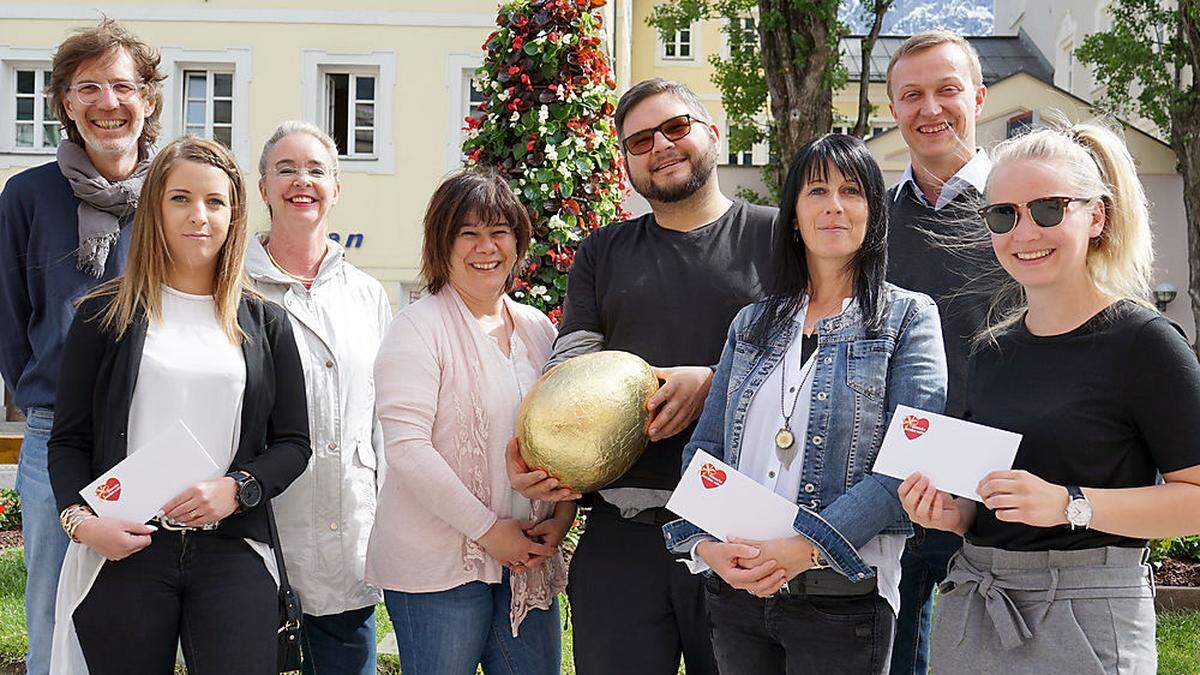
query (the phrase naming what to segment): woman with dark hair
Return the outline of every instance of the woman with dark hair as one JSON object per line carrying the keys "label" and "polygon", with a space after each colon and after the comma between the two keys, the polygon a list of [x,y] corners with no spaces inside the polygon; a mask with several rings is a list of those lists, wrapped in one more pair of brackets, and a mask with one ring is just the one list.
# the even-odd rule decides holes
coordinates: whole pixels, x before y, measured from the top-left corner
{"label": "woman with dark hair", "polygon": [[793,227],[779,227],[769,293],[764,301],[748,306],[735,317],[698,426],[683,454],[686,467],[697,450],[704,450],[799,506],[793,536],[766,541],[718,540],[682,519],[663,526],[670,550],[689,556],[692,572],[704,572],[717,661],[723,673],[792,673],[848,672],[881,674],[887,670],[899,597],[900,556],[911,529],[895,492],[899,481],[870,472],[890,418],[898,403],[940,413],[945,400],[946,368],[937,308],[929,298],[885,283],[887,215],[881,171],[860,139],[834,133],[810,142],[793,161],[783,190],[779,218]]}
{"label": "woman with dark hair", "polygon": [[402,670],[409,675],[473,675],[481,664],[485,673],[558,674],[562,666],[557,596],[565,587],[567,574],[558,546],[574,519],[575,504],[530,501],[512,489],[506,470],[505,447],[514,434],[517,407],[549,357],[556,332],[546,315],[507,297],[532,236],[529,218],[505,181],[494,173],[464,172],[447,179],[434,193],[425,216],[422,274],[430,294],[399,312],[384,338],[375,366],[377,412],[383,428],[387,472],[367,553],[367,581],[383,589],[386,606],[395,627]]}

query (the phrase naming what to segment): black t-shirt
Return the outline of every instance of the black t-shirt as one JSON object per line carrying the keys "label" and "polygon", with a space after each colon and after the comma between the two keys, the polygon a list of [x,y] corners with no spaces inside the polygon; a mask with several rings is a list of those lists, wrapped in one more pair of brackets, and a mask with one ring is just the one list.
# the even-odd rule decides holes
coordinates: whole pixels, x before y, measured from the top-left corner
{"label": "black t-shirt", "polygon": [[[603,334],[606,349],[627,351],[639,356],[655,367],[717,365],[730,323],[739,309],[759,299],[770,268],[773,224],[777,210],[737,200],[718,220],[685,233],[659,227],[652,213],[604,227],[588,236],[578,249],[571,271],[560,336],[583,330]],[[673,437],[650,443],[640,460],[612,486],[673,489],[679,480],[682,449],[691,436],[691,426]]]}
{"label": "black t-shirt", "polygon": [[[967,420],[1023,434],[1013,468],[1024,469],[1054,484],[1101,488],[1154,486],[1157,472],[1167,473],[1200,464],[1200,364],[1177,326],[1153,310],[1121,300],[1071,332],[1054,336],[1034,336],[1021,324],[972,359],[968,390]],[[1085,529],[1071,530],[1068,525],[1046,528],[999,521],[991,511],[978,504],[976,519],[966,538],[974,544],[1013,550],[1072,550],[1110,546],[1142,547],[1146,541]]]}
{"label": "black t-shirt", "polygon": [[[940,210],[935,210],[919,201],[910,182],[889,189],[888,269],[887,280],[898,286],[930,295],[938,305],[948,368],[946,414],[957,417],[961,416],[965,407],[968,360],[971,340],[984,324],[990,290],[989,275],[1003,274],[989,245],[974,233],[984,228],[975,210],[982,206],[983,199],[973,187],[968,187]],[[948,245],[978,240],[984,246],[966,247]],[[931,231],[943,240],[931,238]]]}

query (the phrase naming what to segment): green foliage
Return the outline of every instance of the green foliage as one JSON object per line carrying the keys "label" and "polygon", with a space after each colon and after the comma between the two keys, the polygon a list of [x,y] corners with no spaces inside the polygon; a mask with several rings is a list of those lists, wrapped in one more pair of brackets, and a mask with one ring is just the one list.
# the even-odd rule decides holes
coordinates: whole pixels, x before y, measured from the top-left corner
{"label": "green foliage", "polygon": [[[1087,35],[1076,53],[1081,62],[1092,67],[1095,80],[1107,89],[1098,103],[1113,114],[1133,113],[1150,120],[1163,131],[1171,130],[1171,108],[1195,99],[1197,94],[1193,86],[1182,87],[1182,75],[1187,63],[1187,46],[1179,34],[1180,16],[1176,3],[1164,3],[1159,0],[1113,0],[1109,10],[1112,22],[1109,30]],[[1192,4],[1189,11],[1196,13],[1196,6]]]}
{"label": "green foliage", "polygon": [[[763,69],[779,69],[783,64],[769,63],[764,60],[760,33],[788,25],[811,25],[819,21],[831,29],[825,34],[826,46],[836,55],[840,54],[840,41],[848,32],[848,27],[838,19],[839,0],[766,0],[761,3],[757,0],[669,0],[655,6],[646,23],[657,29],[662,39],[669,40],[675,32],[697,21],[719,20],[729,49],[727,54],[710,54],[708,59],[713,68],[712,81],[720,93],[723,108],[729,123],[728,141],[731,152],[749,151],[754,144],[765,141],[769,144],[771,161],[763,170],[764,181],[768,188],[768,194],[760,194],[744,188],[738,191],[738,196],[756,203],[777,203],[782,169],[778,163],[781,154],[777,134],[778,125],[769,108],[769,91]],[[808,57],[816,46],[807,34],[797,31],[792,33],[795,67],[802,75],[808,71]],[[847,72],[840,58],[836,56],[830,60],[822,74],[822,86],[831,91],[839,89],[847,82]],[[861,7],[868,24],[873,21],[874,12],[885,12],[891,3],[863,2]],[[746,31],[741,21],[758,9],[758,31]]]}
{"label": "green foliage", "polygon": [[604,0],[510,0],[498,8],[498,27],[483,44],[487,52],[478,80],[485,97],[482,118],[466,120],[467,133],[463,148],[468,166],[494,167],[504,175],[529,212],[534,225],[529,264],[517,281],[513,296],[548,313],[553,321],[559,319],[567,283],[567,274],[579,242],[592,230],[625,216],[619,203],[626,183],[611,115],[616,105],[615,86],[602,45],[601,17],[595,10],[604,4]]}
{"label": "green foliage", "polygon": [[21,528],[22,520],[22,514],[19,496],[15,490],[8,488],[0,488],[0,530],[16,530]]}
{"label": "green foliage", "polygon": [[1150,541],[1151,562],[1159,562],[1165,558],[1172,558],[1200,562],[1200,535],[1163,539]]}

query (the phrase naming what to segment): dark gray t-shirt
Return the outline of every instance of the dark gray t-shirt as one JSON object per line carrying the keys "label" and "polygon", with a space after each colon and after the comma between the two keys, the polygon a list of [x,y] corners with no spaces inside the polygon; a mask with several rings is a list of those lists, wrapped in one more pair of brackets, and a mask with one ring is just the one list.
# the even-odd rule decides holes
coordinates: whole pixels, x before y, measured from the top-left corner
{"label": "dark gray t-shirt", "polygon": [[[652,213],[595,230],[579,247],[570,273],[560,337],[581,330],[604,335],[604,349],[623,350],[639,356],[655,367],[717,364],[731,321],[739,309],[761,298],[763,285],[770,268],[773,224],[777,210],[737,200],[718,220],[685,233],[659,227]],[[673,489],[679,480],[682,449],[692,434],[691,427],[670,438],[650,443],[641,459],[611,487]]]}

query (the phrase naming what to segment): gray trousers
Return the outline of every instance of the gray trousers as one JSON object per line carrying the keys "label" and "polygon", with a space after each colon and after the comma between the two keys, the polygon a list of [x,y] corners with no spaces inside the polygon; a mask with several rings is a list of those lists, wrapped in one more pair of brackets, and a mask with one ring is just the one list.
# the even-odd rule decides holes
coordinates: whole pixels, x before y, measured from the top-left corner
{"label": "gray trousers", "polygon": [[1077,675],[1154,674],[1157,667],[1153,581],[1145,550],[1113,547],[1075,551],[1016,552],[967,544],[953,557],[938,596],[931,639],[931,673],[950,675],[966,673],[1014,675],[1053,673],[1072,673]]}

